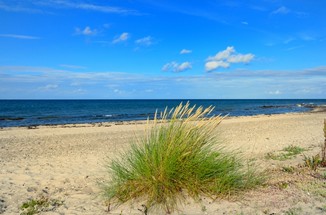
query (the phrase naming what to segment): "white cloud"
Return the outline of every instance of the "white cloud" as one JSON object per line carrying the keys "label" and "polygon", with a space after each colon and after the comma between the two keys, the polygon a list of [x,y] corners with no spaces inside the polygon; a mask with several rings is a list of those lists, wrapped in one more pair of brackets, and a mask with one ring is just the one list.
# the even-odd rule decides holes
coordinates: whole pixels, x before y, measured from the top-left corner
{"label": "white cloud", "polygon": [[299,38],[305,41],[313,41],[317,39],[316,37],[306,32],[303,32],[299,34]]}
{"label": "white cloud", "polygon": [[118,43],[128,40],[130,38],[130,34],[126,32],[123,33],[111,42],[115,44]]}
{"label": "white cloud", "polygon": [[56,84],[49,84],[45,86],[40,88],[40,90],[46,91],[53,90],[58,88],[58,85]]}
{"label": "white cloud", "polygon": [[153,44],[153,38],[151,36],[147,36],[147,37],[142,38],[135,41],[136,44],[139,45],[145,46],[149,46]]}
{"label": "white cloud", "polygon": [[76,9],[93,11],[107,13],[127,14],[138,14],[138,12],[134,10],[130,10],[118,7],[108,6],[89,3],[78,2],[67,0],[51,0],[53,1],[43,2],[36,2],[36,4],[40,5],[44,5],[56,7],[61,6],[59,7],[71,8]]}
{"label": "white cloud", "polygon": [[184,49],[183,48],[180,52],[180,54],[188,54],[192,53],[192,50]]}
{"label": "white cloud", "polygon": [[279,95],[283,93],[279,90],[275,90],[277,91],[270,91],[269,94],[272,95]]}
{"label": "white cloud", "polygon": [[185,71],[185,70],[193,68],[192,67],[192,66],[190,62],[184,62],[180,64],[177,68],[177,72]]}
{"label": "white cloud", "polygon": [[95,35],[99,32],[95,29],[92,30],[89,26],[87,26],[83,29],[77,28],[75,29],[75,33],[79,35],[84,35],[88,36]]}
{"label": "white cloud", "polygon": [[184,71],[192,68],[192,64],[189,62],[184,62],[180,64],[174,61],[169,63],[168,63],[163,66],[162,69],[162,70],[168,72],[166,71],[178,72],[182,72]]}
{"label": "white cloud", "polygon": [[80,88],[75,90],[74,89],[73,93],[80,94],[85,94],[87,91],[83,89]]}
{"label": "white cloud", "polygon": [[231,65],[227,62],[221,61],[210,61],[205,64],[205,69],[206,71],[210,71],[220,68],[227,68]]}
{"label": "white cloud", "polygon": [[169,71],[169,70],[177,67],[179,65],[177,63],[173,61],[174,62],[166,63],[162,68],[162,70],[165,71]]}
{"label": "white cloud", "polygon": [[235,48],[232,46],[228,46],[226,49],[219,52],[214,56],[207,57],[207,61],[205,65],[205,69],[207,72],[212,71],[219,68],[227,68],[231,66],[231,64],[238,63],[248,63],[253,60],[255,56],[254,55],[250,53],[246,54],[241,54],[236,52]]}
{"label": "white cloud", "polygon": [[236,54],[238,55],[234,55],[228,56],[230,57],[226,60],[230,63],[249,63],[254,57],[254,55],[252,54]]}
{"label": "white cloud", "polygon": [[23,39],[32,40],[39,39],[41,38],[33,36],[25,35],[9,34],[0,34],[0,37],[4,37],[18,39]]}
{"label": "white cloud", "polygon": [[234,46],[233,48],[232,46],[230,47],[230,46],[228,47],[224,50],[217,53],[215,56],[211,57],[208,58],[208,61],[218,61],[227,59],[231,54],[235,52]]}
{"label": "white cloud", "polygon": [[35,9],[35,6],[40,7],[48,7],[56,9],[66,8],[71,9],[91,11],[98,12],[115,14],[134,15],[143,15],[135,10],[128,9],[124,8],[105,5],[104,4],[86,3],[88,1],[62,0],[49,0],[45,1],[35,0],[23,0],[25,1],[17,0],[4,0],[6,1],[0,0],[0,10],[3,10],[13,12],[41,13],[47,13],[42,9]]}
{"label": "white cloud", "polygon": [[277,9],[273,11],[272,10],[272,14],[287,14],[291,11],[289,9],[284,6],[282,6]]}
{"label": "white cloud", "polygon": [[27,7],[23,7],[25,6],[22,4],[17,3],[16,1],[12,1],[13,4],[7,4],[10,2],[5,3],[1,1],[0,2],[0,10],[3,10],[11,12],[19,12],[36,13],[43,13],[43,11],[41,10],[36,9]]}
{"label": "white cloud", "polygon": [[282,42],[285,44],[288,44],[296,39],[292,37],[290,37],[286,39]]}
{"label": "white cloud", "polygon": [[246,25],[250,24],[249,23],[245,21],[242,21],[241,24]]}

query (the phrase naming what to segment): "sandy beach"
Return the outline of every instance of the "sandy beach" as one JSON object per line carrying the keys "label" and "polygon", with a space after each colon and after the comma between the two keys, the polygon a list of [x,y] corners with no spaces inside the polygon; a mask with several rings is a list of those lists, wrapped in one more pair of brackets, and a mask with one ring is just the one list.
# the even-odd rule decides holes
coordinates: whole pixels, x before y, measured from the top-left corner
{"label": "sandy beach", "polygon": [[[110,123],[27,127],[11,128],[0,128],[0,214],[21,214],[20,206],[28,200],[43,197],[60,201],[62,204],[41,213],[44,214],[142,214],[140,204],[126,205],[108,210],[108,206],[100,194],[99,183],[107,180],[109,176],[105,165],[122,151],[128,149],[130,143],[136,135],[141,135],[145,127],[145,123],[127,123]],[[320,152],[320,145],[324,143],[323,129],[326,112],[304,113],[226,118],[218,128],[217,133],[222,141],[228,148],[242,150],[244,158],[254,160],[259,167],[271,173],[265,186],[229,199],[211,201],[210,199],[203,198],[202,202],[194,204],[190,200],[175,214],[285,214],[292,211],[296,214],[326,214],[326,170],[319,170],[324,173],[324,178],[319,178],[308,170],[297,166],[303,163],[304,155],[312,156]],[[292,146],[302,147],[305,151],[298,155],[283,160],[271,159],[267,155],[279,154],[285,147]],[[293,171],[285,171],[284,167],[293,168]]]}

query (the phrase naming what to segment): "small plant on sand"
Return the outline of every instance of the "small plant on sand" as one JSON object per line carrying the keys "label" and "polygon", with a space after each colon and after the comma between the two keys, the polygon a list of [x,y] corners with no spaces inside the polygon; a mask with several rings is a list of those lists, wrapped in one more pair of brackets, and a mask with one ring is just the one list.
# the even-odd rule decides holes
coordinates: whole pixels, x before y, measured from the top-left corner
{"label": "small plant on sand", "polygon": [[42,196],[40,198],[36,199],[32,199],[28,201],[23,203],[20,207],[20,208],[22,211],[21,215],[31,215],[46,211],[52,210],[56,207],[61,206],[63,203],[63,201],[58,200],[54,199],[50,199],[46,197]]}
{"label": "small plant on sand", "polygon": [[318,166],[320,166],[321,162],[320,155],[318,154],[314,155],[316,156],[307,157],[309,156],[304,156],[304,165],[309,168],[315,171],[317,170]]}
{"label": "small plant on sand", "polygon": [[301,214],[302,210],[302,208],[298,207],[300,208],[291,208],[284,212],[286,213],[283,214],[288,215],[297,215]]}
{"label": "small plant on sand", "polygon": [[121,204],[131,200],[138,200],[143,202],[148,209],[154,209],[163,210],[168,213],[174,211],[180,203],[184,203],[188,196],[199,201],[201,196],[207,196],[213,198],[227,196],[234,193],[254,187],[262,183],[263,179],[262,175],[255,172],[250,166],[243,163],[236,152],[226,152],[225,147],[219,142],[214,134],[215,129],[220,123],[222,119],[220,116],[210,116],[214,107],[202,108],[190,107],[188,102],[185,106],[181,104],[174,109],[170,110],[167,109],[158,117],[156,113],[153,121],[148,121],[148,127],[143,138],[141,138],[135,143],[131,145],[131,150],[121,155],[121,159],[117,159],[111,162],[109,166],[109,170],[111,174],[111,179],[108,183],[104,185],[104,194],[111,204]]}
{"label": "small plant on sand", "polygon": [[290,173],[294,173],[295,172],[295,168],[292,166],[285,167],[287,166],[283,167],[282,166],[282,171],[285,172]]}
{"label": "small plant on sand", "polygon": [[287,152],[288,156],[294,156],[299,154],[303,152],[304,150],[305,152],[305,149],[298,146],[291,145],[289,146],[284,148],[283,151]]}
{"label": "small plant on sand", "polygon": [[324,127],[323,132],[324,130],[324,136],[325,140],[324,141],[324,145],[321,146],[321,157],[319,153],[314,156],[310,157],[305,156],[304,159],[304,165],[310,168],[315,171],[316,171],[319,166],[324,167],[326,167],[326,118],[324,121]]}
{"label": "small plant on sand", "polygon": [[207,212],[207,210],[206,206],[202,206],[201,209],[202,212]]}
{"label": "small plant on sand", "polygon": [[326,212],[326,205],[321,206],[323,207],[319,207],[319,208],[322,212]]}
{"label": "small plant on sand", "polygon": [[321,174],[322,178],[326,180],[326,171]]}
{"label": "small plant on sand", "polygon": [[298,146],[291,145],[282,149],[282,151],[278,153],[267,153],[266,158],[269,159],[282,161],[286,160],[291,159],[297,155],[302,153],[305,149]]}
{"label": "small plant on sand", "polygon": [[322,146],[321,155],[322,153],[321,160],[321,166],[326,167],[326,119],[324,119],[324,130],[323,128],[324,132],[324,139],[325,137],[324,141],[324,145]]}

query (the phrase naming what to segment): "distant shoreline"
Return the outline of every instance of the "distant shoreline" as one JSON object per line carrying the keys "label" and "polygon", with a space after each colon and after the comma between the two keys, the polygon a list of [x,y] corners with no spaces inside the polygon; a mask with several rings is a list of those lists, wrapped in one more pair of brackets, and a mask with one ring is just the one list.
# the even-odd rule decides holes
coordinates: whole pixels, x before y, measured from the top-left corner
{"label": "distant shoreline", "polygon": [[[79,128],[86,127],[84,128],[91,127],[110,127],[114,125],[139,125],[146,124],[147,120],[142,119],[140,120],[122,120],[112,121],[100,122],[78,123],[74,123],[52,124],[42,124],[36,125],[16,126],[0,127],[0,130],[7,129],[25,128],[28,129],[36,129],[44,127],[45,128]],[[311,106],[311,110],[299,112],[278,113],[272,114],[263,114],[251,115],[231,116],[227,116],[226,119],[248,118],[254,118],[268,116],[272,116],[293,115],[300,115],[311,114],[326,113],[326,105],[323,105],[319,106],[315,106],[313,109]]]}
{"label": "distant shoreline", "polygon": [[[15,127],[22,127],[53,126],[83,124],[124,123],[130,123],[147,120],[147,118],[153,119],[155,111],[161,112],[167,107],[170,109],[180,104],[182,102],[186,104],[187,100],[18,100],[12,100],[8,101],[0,100],[0,128]],[[212,115],[216,115],[220,114],[234,117],[239,116],[247,116],[268,115],[292,113],[324,112],[326,108],[326,100],[303,100],[281,100],[277,99],[269,100],[213,100],[199,99],[197,100],[190,100],[190,105],[203,106],[203,107],[214,106],[216,107]]]}

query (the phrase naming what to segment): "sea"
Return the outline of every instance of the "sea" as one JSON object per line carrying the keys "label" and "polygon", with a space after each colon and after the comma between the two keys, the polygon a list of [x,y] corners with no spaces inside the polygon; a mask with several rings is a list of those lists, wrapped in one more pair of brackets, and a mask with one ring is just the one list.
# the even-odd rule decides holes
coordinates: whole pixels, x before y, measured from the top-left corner
{"label": "sea", "polygon": [[153,119],[155,111],[162,112],[166,107],[171,108],[177,106],[182,102],[184,104],[188,102],[192,105],[207,107],[210,106],[216,106],[212,115],[247,116],[277,114],[297,112],[305,112],[310,111],[313,107],[321,105],[326,105],[326,99],[265,99],[252,99],[204,100],[194,100],[0,100],[0,127],[15,127],[28,126],[72,124],[110,122],[129,121],[145,120],[148,118]]}

